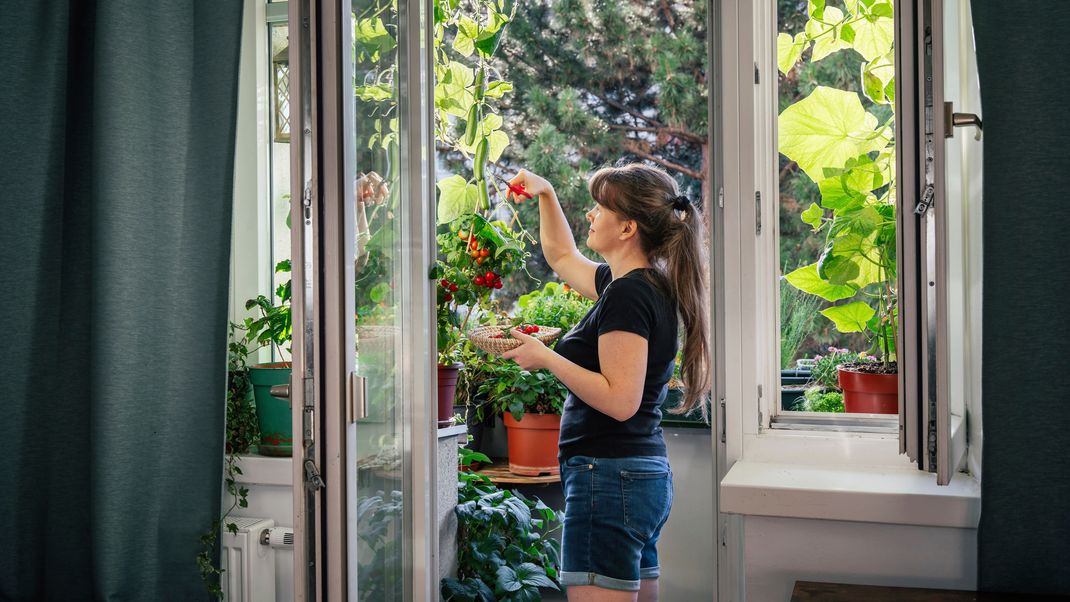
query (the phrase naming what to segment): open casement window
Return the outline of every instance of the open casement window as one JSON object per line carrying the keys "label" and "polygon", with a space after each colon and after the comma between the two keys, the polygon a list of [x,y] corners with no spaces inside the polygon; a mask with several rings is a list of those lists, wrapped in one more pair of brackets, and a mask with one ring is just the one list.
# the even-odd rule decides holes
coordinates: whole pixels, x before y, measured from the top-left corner
{"label": "open casement window", "polygon": [[[963,171],[978,169],[980,144],[968,133],[952,137],[952,125],[970,125],[972,118],[952,105],[976,86],[968,2],[929,0],[810,0],[804,13],[782,1],[755,8],[754,89],[755,186],[751,226],[745,186],[740,235],[757,237],[755,260],[760,272],[776,274],[775,285],[765,288],[759,276],[757,299],[758,360],[759,431],[782,430],[866,433],[871,437],[899,437],[899,450],[944,485],[963,463],[966,448],[965,399],[970,388],[971,339],[969,294],[970,250],[976,250],[980,230],[967,222],[980,190]],[[821,346],[818,354],[840,353],[894,359],[898,367],[898,408],[892,399],[879,413],[845,411],[841,400],[802,393],[814,383],[812,375],[799,376],[795,393],[787,392],[796,357],[802,355],[799,337],[788,343],[794,312],[820,313],[814,323],[821,336],[842,342],[838,351]],[[743,81],[749,55],[741,47],[739,67]],[[811,305],[802,309],[792,301],[811,297]],[[784,174],[795,171],[798,179],[785,185]],[[784,212],[785,200],[793,207],[790,217]]]}
{"label": "open casement window", "polygon": [[[968,52],[972,53],[972,36],[962,25],[955,0],[901,1],[897,7],[901,17],[897,31],[899,71],[897,97],[903,109],[896,132],[902,148],[897,168],[900,187],[899,285],[901,304],[900,340],[904,351],[900,364],[900,449],[923,470],[937,473],[937,483],[947,484],[964,459],[966,450],[964,393],[958,389],[960,371],[954,367],[969,351],[961,333],[966,308],[962,274],[962,239],[963,199],[969,200],[962,150],[978,152],[981,135],[981,121],[972,114],[955,112],[955,103],[971,76]],[[955,132],[954,127],[974,125],[976,132]],[[975,133],[963,146],[961,139]]]}

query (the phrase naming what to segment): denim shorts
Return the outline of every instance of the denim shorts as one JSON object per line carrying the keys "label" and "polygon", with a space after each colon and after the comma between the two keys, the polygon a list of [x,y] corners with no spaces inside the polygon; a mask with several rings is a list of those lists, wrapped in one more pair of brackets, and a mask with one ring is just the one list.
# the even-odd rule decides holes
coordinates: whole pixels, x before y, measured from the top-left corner
{"label": "denim shorts", "polygon": [[672,473],[666,457],[638,456],[618,458],[596,458],[585,456],[572,456],[561,465],[561,476],[565,497],[565,514],[563,524],[560,584],[565,585],[593,585],[614,590],[639,591],[641,579],[653,579],[659,576],[660,570],[656,546],[661,530],[669,515],[673,497]]}

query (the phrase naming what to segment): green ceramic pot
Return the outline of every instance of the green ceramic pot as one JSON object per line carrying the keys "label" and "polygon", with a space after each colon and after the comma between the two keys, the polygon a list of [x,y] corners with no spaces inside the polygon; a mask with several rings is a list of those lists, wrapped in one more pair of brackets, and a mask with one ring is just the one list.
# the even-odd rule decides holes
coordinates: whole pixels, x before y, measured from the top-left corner
{"label": "green ceramic pot", "polygon": [[272,396],[269,391],[273,385],[289,384],[292,365],[288,362],[255,365],[250,368],[250,379],[253,384],[257,415],[261,434],[257,450],[261,455],[288,457],[292,455],[292,414],[289,400]]}

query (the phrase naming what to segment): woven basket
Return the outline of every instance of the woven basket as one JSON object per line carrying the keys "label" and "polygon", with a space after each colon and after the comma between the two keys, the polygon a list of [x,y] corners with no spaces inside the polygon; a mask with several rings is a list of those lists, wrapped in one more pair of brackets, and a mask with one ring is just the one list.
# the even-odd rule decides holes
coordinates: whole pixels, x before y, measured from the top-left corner
{"label": "woven basket", "polygon": [[[477,347],[489,353],[499,355],[520,345],[520,340],[512,338],[491,338],[495,335],[508,332],[514,327],[510,326],[497,326],[491,325],[476,328],[469,332],[468,339]],[[555,340],[561,334],[561,329],[556,327],[549,327],[539,326],[539,332],[530,335],[547,345]]]}

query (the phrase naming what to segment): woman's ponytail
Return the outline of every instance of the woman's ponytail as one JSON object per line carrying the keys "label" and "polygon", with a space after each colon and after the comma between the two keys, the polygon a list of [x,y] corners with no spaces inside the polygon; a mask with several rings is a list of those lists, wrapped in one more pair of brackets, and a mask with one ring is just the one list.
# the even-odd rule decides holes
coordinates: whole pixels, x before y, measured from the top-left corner
{"label": "woman's ponytail", "polygon": [[704,420],[708,420],[707,396],[713,383],[709,359],[709,332],[707,262],[705,257],[704,228],[701,214],[686,197],[679,194],[675,180],[663,170],[640,163],[634,163],[618,167],[607,167],[596,172],[589,181],[590,194],[598,203],[638,223],[641,246],[661,276],[670,296],[676,300],[684,329],[684,337],[681,372],[686,389],[683,403],[669,412],[683,414],[698,409]]}

